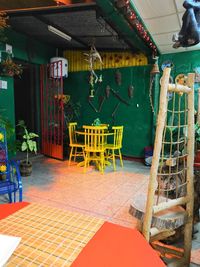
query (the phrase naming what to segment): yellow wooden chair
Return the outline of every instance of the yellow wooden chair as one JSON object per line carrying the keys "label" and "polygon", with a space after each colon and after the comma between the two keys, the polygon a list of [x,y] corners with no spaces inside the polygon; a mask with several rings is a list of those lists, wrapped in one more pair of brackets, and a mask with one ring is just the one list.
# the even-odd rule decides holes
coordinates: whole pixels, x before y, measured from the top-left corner
{"label": "yellow wooden chair", "polygon": [[119,157],[120,159],[121,167],[123,167],[123,162],[121,152],[122,145],[123,131],[123,126],[113,126],[112,129],[114,133],[114,137],[113,142],[112,144],[106,144],[106,160],[111,159],[112,159],[113,165],[114,172],[116,170],[116,166],[115,157]]}
{"label": "yellow wooden chair", "polygon": [[[76,122],[72,122],[68,124],[69,137],[69,141],[70,141],[69,145],[71,148],[70,153],[69,160],[68,164],[70,165],[72,158],[73,157],[74,157],[74,161],[76,161],[76,157],[80,157],[80,156],[84,157],[84,143],[81,143],[77,142],[76,133],[75,133],[77,125],[77,123]],[[79,149],[80,151],[77,150]]]}
{"label": "yellow wooden chair", "polygon": [[104,173],[105,165],[105,156],[104,158],[105,150],[105,141],[106,137],[105,132],[108,128],[105,126],[83,126],[83,127],[85,131],[85,145],[84,149],[85,155],[85,159],[84,172],[86,172],[86,169],[89,165],[91,161],[95,161],[98,168],[102,173]]}

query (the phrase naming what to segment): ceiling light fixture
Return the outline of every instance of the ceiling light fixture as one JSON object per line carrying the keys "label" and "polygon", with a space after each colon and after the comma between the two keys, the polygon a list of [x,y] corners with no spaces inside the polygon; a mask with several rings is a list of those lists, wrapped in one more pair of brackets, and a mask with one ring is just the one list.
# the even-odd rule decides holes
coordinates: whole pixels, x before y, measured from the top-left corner
{"label": "ceiling light fixture", "polygon": [[66,41],[71,41],[72,37],[66,34],[54,27],[50,25],[48,25],[48,30],[53,33],[63,38],[64,39],[68,40]]}

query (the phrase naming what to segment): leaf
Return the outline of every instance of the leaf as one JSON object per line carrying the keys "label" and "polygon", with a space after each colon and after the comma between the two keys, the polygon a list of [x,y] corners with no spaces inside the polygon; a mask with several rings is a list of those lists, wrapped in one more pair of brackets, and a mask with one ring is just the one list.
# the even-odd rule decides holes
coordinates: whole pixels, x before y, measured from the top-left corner
{"label": "leaf", "polygon": [[29,134],[30,139],[31,138],[39,137],[39,135],[31,132]]}
{"label": "leaf", "polygon": [[28,140],[27,142],[29,150],[32,151],[33,151],[33,141],[32,140]]}
{"label": "leaf", "polygon": [[24,151],[28,149],[27,143],[25,142],[23,142],[21,148],[22,151]]}
{"label": "leaf", "polygon": [[27,139],[27,135],[23,135],[23,139]]}
{"label": "leaf", "polygon": [[37,145],[36,141],[33,141],[33,150],[35,153],[36,155],[37,151]]}

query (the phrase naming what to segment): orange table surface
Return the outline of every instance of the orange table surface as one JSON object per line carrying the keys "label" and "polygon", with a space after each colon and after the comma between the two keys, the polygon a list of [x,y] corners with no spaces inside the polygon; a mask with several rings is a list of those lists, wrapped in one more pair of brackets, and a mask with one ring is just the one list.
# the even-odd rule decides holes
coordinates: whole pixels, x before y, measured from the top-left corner
{"label": "orange table surface", "polygon": [[0,219],[3,219],[17,211],[30,204],[27,202],[16,202],[16,203],[0,204]]}
{"label": "orange table surface", "polygon": [[139,231],[118,225],[113,224],[106,221],[101,228],[97,232],[94,236],[83,249],[71,266],[72,267],[162,267],[166,266],[153,248],[152,248]]}

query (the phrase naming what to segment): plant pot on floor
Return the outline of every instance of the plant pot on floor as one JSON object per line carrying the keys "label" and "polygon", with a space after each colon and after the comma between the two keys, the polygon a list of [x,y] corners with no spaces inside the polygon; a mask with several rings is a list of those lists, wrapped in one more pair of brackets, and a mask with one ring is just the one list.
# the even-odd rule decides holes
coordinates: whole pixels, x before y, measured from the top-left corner
{"label": "plant pot on floor", "polygon": [[30,176],[32,172],[32,163],[30,162],[25,161],[21,161],[20,164],[20,170],[21,176],[26,177],[26,176]]}

